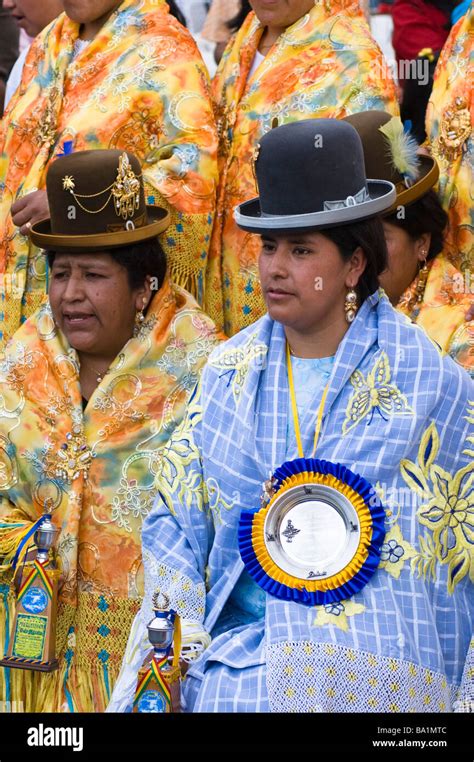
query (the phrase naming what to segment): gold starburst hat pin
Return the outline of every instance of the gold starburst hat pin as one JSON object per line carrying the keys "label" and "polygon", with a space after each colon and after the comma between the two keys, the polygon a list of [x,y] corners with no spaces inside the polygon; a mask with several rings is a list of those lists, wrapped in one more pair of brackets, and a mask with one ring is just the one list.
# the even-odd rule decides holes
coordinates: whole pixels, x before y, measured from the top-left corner
{"label": "gold starburst hat pin", "polygon": [[46,185],[51,218],[35,223],[30,230],[31,241],[39,247],[56,251],[94,251],[107,250],[154,238],[168,227],[170,219],[168,211],[158,206],[146,205],[142,171],[138,158],[131,153],[118,150],[92,150],[70,154],[56,159],[49,168]]}

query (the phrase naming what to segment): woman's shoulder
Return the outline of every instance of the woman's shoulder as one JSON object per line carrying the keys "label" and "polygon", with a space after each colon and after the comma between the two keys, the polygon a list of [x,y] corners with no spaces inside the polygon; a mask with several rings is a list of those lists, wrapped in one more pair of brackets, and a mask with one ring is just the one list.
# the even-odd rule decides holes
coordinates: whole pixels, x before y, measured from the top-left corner
{"label": "woman's shoulder", "polygon": [[262,352],[268,348],[268,340],[273,322],[267,314],[254,323],[240,331],[214,349],[207,363],[214,366],[221,360],[225,358],[230,367],[239,365],[245,360],[246,356],[252,356],[257,348]]}

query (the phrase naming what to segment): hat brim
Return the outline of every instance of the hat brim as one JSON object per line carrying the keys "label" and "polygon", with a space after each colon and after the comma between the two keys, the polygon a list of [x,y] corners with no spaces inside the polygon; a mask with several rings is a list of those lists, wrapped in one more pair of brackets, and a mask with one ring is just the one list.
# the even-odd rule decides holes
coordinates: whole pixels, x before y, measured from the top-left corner
{"label": "hat brim", "polygon": [[260,199],[256,198],[238,205],[234,211],[234,218],[236,223],[241,229],[261,235],[267,232],[307,231],[343,225],[375,216],[384,212],[396,202],[396,187],[389,181],[369,179],[367,185],[369,200],[353,205],[332,210],[296,215],[266,215],[261,212]]}
{"label": "hat brim", "polygon": [[99,234],[83,235],[59,235],[51,233],[51,219],[42,220],[32,225],[29,232],[31,241],[40,248],[56,251],[80,252],[91,251],[104,251],[133,244],[154,238],[164,231],[170,225],[170,213],[162,207],[146,206],[149,224],[129,230],[123,230]]}
{"label": "hat brim", "polygon": [[430,156],[419,154],[418,158],[420,162],[420,177],[414,184],[400,191],[396,188],[397,194],[395,203],[384,214],[391,214],[402,206],[407,206],[414,203],[428,192],[436,183],[439,177],[439,167],[436,161]]}

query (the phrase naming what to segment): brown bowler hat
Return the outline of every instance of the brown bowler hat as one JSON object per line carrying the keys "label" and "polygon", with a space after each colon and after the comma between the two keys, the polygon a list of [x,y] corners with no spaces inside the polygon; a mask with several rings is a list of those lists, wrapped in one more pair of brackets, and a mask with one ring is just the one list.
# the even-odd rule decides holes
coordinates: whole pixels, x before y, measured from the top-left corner
{"label": "brown bowler hat", "polygon": [[417,154],[418,145],[415,140],[404,132],[403,124],[399,118],[383,111],[373,110],[350,115],[342,119],[352,125],[358,132],[363,145],[366,174],[368,178],[388,180],[394,184],[397,195],[395,203],[383,214],[388,215],[394,212],[398,207],[410,205],[426,194],[434,186],[439,176],[439,169],[435,160],[429,156]]}
{"label": "brown bowler hat", "polygon": [[169,212],[163,208],[145,205],[144,187],[141,167],[138,158],[130,153],[118,150],[91,150],[69,154],[55,160],[47,172],[46,185],[51,219],[39,221],[31,226],[30,235],[32,242],[40,248],[58,251],[78,252],[107,250],[154,238],[168,227],[170,220]]}

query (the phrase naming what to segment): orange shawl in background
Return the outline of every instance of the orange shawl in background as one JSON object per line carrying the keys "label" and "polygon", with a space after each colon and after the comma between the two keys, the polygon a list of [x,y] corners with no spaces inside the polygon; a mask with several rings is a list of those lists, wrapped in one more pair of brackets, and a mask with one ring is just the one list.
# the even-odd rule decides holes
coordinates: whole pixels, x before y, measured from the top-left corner
{"label": "orange shawl in background", "polygon": [[474,70],[474,5],[453,27],[440,56],[435,72],[433,86],[426,114],[426,130],[430,151],[440,167],[438,194],[442,205],[448,215],[449,221],[447,236],[442,255],[457,268],[468,274],[467,280],[469,287],[465,291],[474,303],[474,188],[473,166],[474,146],[474,103],[473,92]]}

